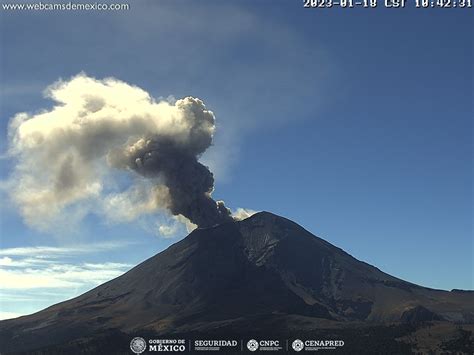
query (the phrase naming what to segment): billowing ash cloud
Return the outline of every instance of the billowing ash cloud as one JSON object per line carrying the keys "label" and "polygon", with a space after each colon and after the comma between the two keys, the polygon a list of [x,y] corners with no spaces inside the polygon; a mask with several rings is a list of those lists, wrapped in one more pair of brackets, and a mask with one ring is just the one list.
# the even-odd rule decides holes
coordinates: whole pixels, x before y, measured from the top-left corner
{"label": "billowing ash cloud", "polygon": [[[46,89],[46,96],[56,102],[52,109],[34,114],[19,113],[13,118],[9,128],[10,152],[17,160],[16,168],[10,180],[10,193],[28,224],[45,229],[63,210],[75,208],[76,214],[83,215],[91,211],[103,213],[112,218],[134,219],[140,214],[151,213],[161,208],[169,210],[174,216],[182,215],[198,226],[204,227],[231,220],[230,212],[223,203],[214,201],[211,196],[214,184],[213,173],[197,160],[211,144],[215,128],[215,116],[200,99],[188,97],[172,102],[155,100],[144,90],[112,78],[98,80],[81,74],[68,81],[59,81]],[[119,172],[128,172],[126,188],[122,185],[124,177]]]}
{"label": "billowing ash cloud", "polygon": [[205,110],[203,103],[199,100],[188,97],[176,103],[185,110],[192,109],[194,117],[201,117],[200,121],[193,122],[190,131],[189,137],[185,142],[175,141],[170,137],[157,134],[146,138],[142,138],[123,147],[111,151],[108,156],[110,164],[114,167],[133,170],[145,177],[152,178],[160,177],[168,189],[169,197],[168,207],[174,215],[182,215],[198,226],[209,226],[229,219],[230,212],[223,203],[214,201],[211,196],[214,184],[214,178],[208,168],[197,161],[197,157],[201,154],[210,146],[212,139],[209,128],[214,128],[214,117],[211,112]]}

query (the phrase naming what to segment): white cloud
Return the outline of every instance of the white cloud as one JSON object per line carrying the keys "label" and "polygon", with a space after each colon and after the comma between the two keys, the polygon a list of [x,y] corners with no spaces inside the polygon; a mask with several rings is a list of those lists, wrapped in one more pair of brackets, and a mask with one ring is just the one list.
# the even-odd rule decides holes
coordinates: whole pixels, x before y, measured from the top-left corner
{"label": "white cloud", "polygon": [[55,258],[61,256],[96,253],[126,247],[135,243],[128,241],[113,241],[111,242],[105,242],[92,244],[76,245],[65,247],[36,246],[30,247],[20,247],[0,249],[0,256],[34,256],[37,263],[43,259]]}
{"label": "white cloud", "polygon": [[160,234],[165,237],[172,237],[176,234],[177,230],[177,226],[174,224],[172,225],[160,225],[158,228]]}
{"label": "white cloud", "polygon": [[61,264],[54,263],[41,267],[33,267],[0,269],[0,290],[48,288],[76,288],[89,285],[93,287],[120,275],[132,266],[128,264],[114,263],[85,263],[77,265],[71,264]]}
{"label": "white cloud", "polygon": [[232,212],[232,217],[234,217],[234,219],[239,220],[239,221],[247,218],[258,212],[259,211],[251,210],[253,209],[240,208],[236,208],[238,209]]}
{"label": "white cloud", "polygon": [[[141,154],[157,141],[169,142],[194,155],[200,155],[210,146],[215,128],[213,113],[205,108],[204,103],[199,99],[188,97],[174,101],[157,101],[142,89],[113,78],[99,80],[80,74],[67,81],[59,81],[45,90],[46,97],[52,99],[55,104],[52,109],[33,114],[22,112],[14,116],[9,125],[9,153],[16,163],[14,170],[4,188],[18,207],[26,223],[40,230],[55,230],[62,221],[67,220],[68,225],[80,220],[89,213],[101,214],[113,221],[131,221],[139,216],[170,206],[165,186],[150,188],[148,181],[130,172],[146,165],[147,156]],[[122,186],[116,181],[129,176],[129,186]],[[160,186],[160,181],[157,177],[153,182]]]}
{"label": "white cloud", "polygon": [[0,266],[8,266],[12,264],[13,262],[13,260],[11,258],[7,257],[2,257],[4,258],[0,258]]}
{"label": "white cloud", "polygon": [[125,247],[133,243],[127,242],[115,241],[113,242],[65,247],[53,247],[45,246],[10,248],[0,249],[0,290],[15,289],[56,288],[75,288],[90,285],[97,285],[121,274],[132,265],[127,264],[110,262],[98,263],[91,263],[83,262],[76,264],[71,261],[70,257],[81,255],[98,253]]}
{"label": "white cloud", "polygon": [[[87,245],[80,245],[69,247],[52,247],[46,246],[0,249],[0,317],[11,318],[18,315],[28,314],[68,298],[74,297],[118,276],[130,269],[133,265],[125,263],[111,262],[89,262],[84,259],[98,252],[104,252],[125,247],[132,243],[116,242]],[[80,254],[81,262],[75,261]]]}
{"label": "white cloud", "polygon": [[106,196],[103,201],[103,211],[108,220],[115,222],[129,222],[135,220],[141,215],[155,213],[169,199],[167,190],[163,185],[153,186],[151,182],[143,180],[143,182],[137,185],[131,187],[125,191]]}

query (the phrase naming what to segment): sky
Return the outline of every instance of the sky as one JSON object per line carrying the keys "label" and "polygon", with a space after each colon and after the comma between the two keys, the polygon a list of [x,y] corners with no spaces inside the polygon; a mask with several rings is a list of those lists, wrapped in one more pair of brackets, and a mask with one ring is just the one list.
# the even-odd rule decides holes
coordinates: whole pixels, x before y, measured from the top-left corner
{"label": "sky", "polygon": [[111,77],[141,88],[157,99],[173,100],[189,96],[200,98],[216,116],[216,130],[213,144],[200,159],[216,175],[215,198],[225,200],[227,207],[269,211],[291,219],[357,258],[401,279],[429,287],[443,289],[473,289],[473,144],[473,17],[469,9],[304,9],[301,2],[252,0],[231,1],[133,0],[128,11],[51,12],[45,11],[12,12],[0,11],[0,199],[0,316],[5,318],[32,313],[50,305],[78,295],[122,273],[186,236],[187,229],[161,211],[128,221],[106,220],[99,214],[87,213],[77,218],[67,214],[48,230],[36,228],[26,221],[11,195],[16,158],[9,155],[8,125],[20,111],[34,115],[51,109],[55,103],[43,94],[45,89],[60,79],[66,81],[79,74],[102,80]]}

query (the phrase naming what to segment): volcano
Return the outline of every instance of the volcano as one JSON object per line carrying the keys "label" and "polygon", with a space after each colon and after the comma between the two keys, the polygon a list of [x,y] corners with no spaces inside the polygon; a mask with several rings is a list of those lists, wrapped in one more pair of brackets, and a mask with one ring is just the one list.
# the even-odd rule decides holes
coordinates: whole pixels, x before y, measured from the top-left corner
{"label": "volcano", "polygon": [[[304,334],[314,334],[343,337],[348,353],[369,353],[379,345],[383,349],[402,346],[404,352],[427,349],[461,351],[472,346],[472,335],[474,319],[474,292],[458,290],[448,291],[431,289],[413,284],[389,275],[370,265],[356,259],[341,249],[315,236],[292,221],[267,212],[260,212],[242,221],[225,223],[207,228],[196,229],[185,238],[122,275],[76,298],[60,303],[34,314],[0,322],[0,354],[21,353],[49,354],[102,353],[104,344],[117,346],[113,353],[130,353],[126,345],[120,349],[117,344],[128,343],[134,335],[147,334],[157,336],[190,335],[275,336],[287,337]],[[427,328],[431,329],[430,337],[423,335]],[[367,335],[368,341],[361,345]]]}

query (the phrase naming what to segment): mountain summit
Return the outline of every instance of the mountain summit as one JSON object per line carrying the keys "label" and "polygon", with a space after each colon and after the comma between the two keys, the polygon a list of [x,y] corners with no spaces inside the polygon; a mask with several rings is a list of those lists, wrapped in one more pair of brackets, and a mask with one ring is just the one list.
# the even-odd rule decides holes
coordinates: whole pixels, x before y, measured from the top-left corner
{"label": "mountain summit", "polygon": [[474,299],[469,291],[443,291],[426,288],[395,278],[366,263],[359,261],[341,249],[313,235],[292,221],[267,212],[260,212],[242,221],[224,223],[213,227],[197,229],[185,238],[124,274],[76,298],[57,304],[35,314],[0,322],[0,350],[2,354],[40,349],[51,349],[42,353],[57,353],[52,350],[80,339],[91,339],[107,332],[119,332],[123,334],[137,334],[141,331],[156,335],[222,333],[242,334],[251,331],[267,334],[287,334],[297,331],[310,331],[323,327],[378,326],[390,324],[418,324],[431,321],[437,324],[472,323],[474,319]]}

